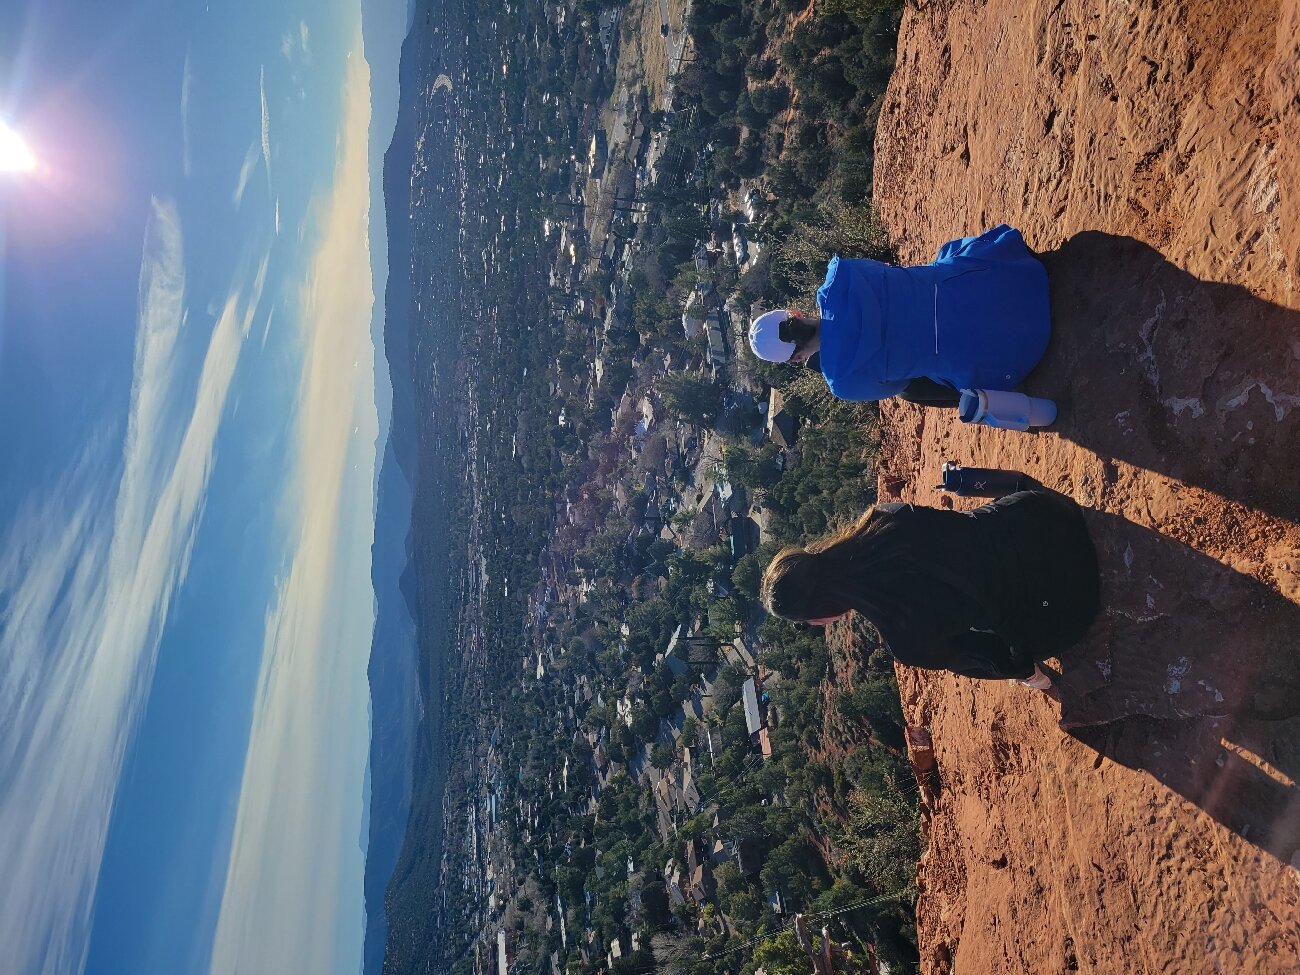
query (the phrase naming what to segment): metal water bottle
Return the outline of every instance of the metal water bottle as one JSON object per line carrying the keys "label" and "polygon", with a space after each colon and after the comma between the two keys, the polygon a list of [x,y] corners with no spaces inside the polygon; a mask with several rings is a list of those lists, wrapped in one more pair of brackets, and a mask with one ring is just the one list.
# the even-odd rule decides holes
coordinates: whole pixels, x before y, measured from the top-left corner
{"label": "metal water bottle", "polygon": [[942,466],[943,483],[938,486],[939,489],[949,491],[963,497],[998,498],[1021,490],[1025,481],[1024,475],[1019,472],[994,469],[973,468],[963,467],[955,462],[945,461]]}

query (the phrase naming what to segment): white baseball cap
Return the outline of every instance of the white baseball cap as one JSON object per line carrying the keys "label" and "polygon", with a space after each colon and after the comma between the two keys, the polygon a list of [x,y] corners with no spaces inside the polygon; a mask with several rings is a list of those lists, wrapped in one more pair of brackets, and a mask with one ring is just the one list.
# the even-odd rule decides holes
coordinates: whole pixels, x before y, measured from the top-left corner
{"label": "white baseball cap", "polygon": [[776,363],[787,363],[797,349],[796,343],[782,340],[779,335],[779,325],[791,316],[787,309],[777,309],[765,313],[755,318],[749,331],[749,341],[754,354],[763,360]]}

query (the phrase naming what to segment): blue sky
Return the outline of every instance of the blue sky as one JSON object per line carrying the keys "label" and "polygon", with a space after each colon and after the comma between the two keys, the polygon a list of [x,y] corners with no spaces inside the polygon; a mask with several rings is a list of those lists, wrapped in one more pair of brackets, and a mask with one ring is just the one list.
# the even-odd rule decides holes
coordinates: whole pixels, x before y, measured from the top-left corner
{"label": "blue sky", "polygon": [[122,0],[13,0],[0,7],[0,117],[26,136],[41,165],[36,174],[0,175],[0,776],[0,970],[13,973],[358,972],[363,938],[364,784],[369,735],[366,665],[374,619],[370,571],[377,436],[388,420],[376,410],[376,367],[385,404],[386,364],[371,342],[385,259],[382,239],[370,240],[378,148],[388,144],[404,0],[376,4],[393,30],[362,36],[360,0]]}

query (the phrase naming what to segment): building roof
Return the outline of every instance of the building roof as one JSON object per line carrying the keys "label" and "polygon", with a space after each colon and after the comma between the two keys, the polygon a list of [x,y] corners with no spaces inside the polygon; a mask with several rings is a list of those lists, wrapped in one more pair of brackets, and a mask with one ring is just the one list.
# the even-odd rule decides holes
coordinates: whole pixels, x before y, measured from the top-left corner
{"label": "building roof", "polygon": [[726,349],[721,329],[715,315],[711,315],[707,320],[708,352],[708,358],[711,365],[718,366],[725,362]]}
{"label": "building roof", "polygon": [[797,425],[793,417],[785,408],[784,399],[779,390],[774,387],[770,392],[766,425],[769,438],[779,446],[786,449],[792,448],[797,439]]}
{"label": "building roof", "polygon": [[688,674],[690,671],[689,665],[675,653],[670,651],[663,656],[662,663],[667,667],[674,677],[682,677]]}
{"label": "building roof", "polygon": [[742,698],[744,707],[747,730],[750,735],[756,734],[763,726],[759,704],[757,689],[755,679],[751,677],[746,680],[742,688]]}

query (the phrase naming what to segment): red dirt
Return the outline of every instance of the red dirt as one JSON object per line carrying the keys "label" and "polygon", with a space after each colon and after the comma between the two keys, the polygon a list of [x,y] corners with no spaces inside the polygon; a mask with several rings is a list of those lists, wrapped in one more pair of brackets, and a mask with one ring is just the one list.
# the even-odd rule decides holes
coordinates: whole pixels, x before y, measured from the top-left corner
{"label": "red dirt", "polygon": [[891,401],[883,406],[882,494],[937,506],[940,462],[1021,470],[1085,505],[1102,564],[1104,611],[1086,641],[1060,661],[1062,704],[1018,686],[899,669],[906,719],[932,730],[943,790],[925,812],[929,845],[919,868],[918,929],[926,972],[1291,973],[1300,964],[1300,769],[1300,295],[1300,2],[1289,0],[931,0],[909,6],[902,25],[898,64],[879,122],[874,200],[906,263],[928,261],[943,241],[1005,221],[1019,227],[1050,269],[1055,333],[1053,345],[1026,389],[1058,401],[1062,417],[1049,432],[1022,434],[962,426],[952,414]]}

